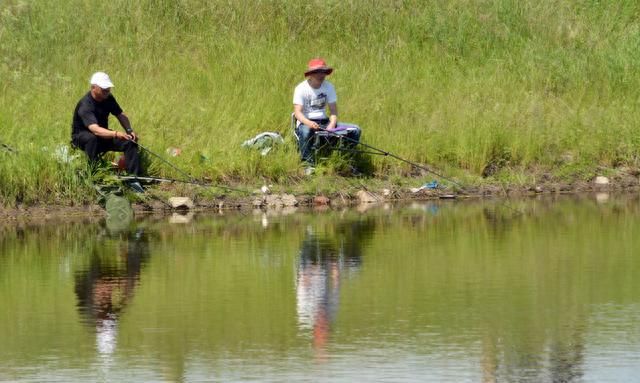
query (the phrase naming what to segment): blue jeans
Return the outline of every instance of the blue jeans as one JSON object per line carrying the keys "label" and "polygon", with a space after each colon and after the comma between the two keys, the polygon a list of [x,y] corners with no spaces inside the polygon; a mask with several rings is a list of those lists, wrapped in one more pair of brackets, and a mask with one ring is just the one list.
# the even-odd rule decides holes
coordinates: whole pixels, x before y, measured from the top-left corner
{"label": "blue jeans", "polygon": [[314,163],[313,153],[315,141],[314,138],[315,132],[308,126],[303,124],[299,124],[296,128],[296,133],[298,137],[298,145],[301,156],[302,161],[312,164]]}
{"label": "blue jeans", "polygon": [[[300,123],[296,128],[296,133],[298,137],[298,144],[302,161],[312,164],[314,163],[314,157],[313,155],[316,148],[315,131],[308,126]],[[338,131],[332,134],[341,136],[344,135],[349,138],[345,143],[347,147],[354,147],[359,141],[361,135],[361,131],[359,127],[353,125],[351,129]]]}

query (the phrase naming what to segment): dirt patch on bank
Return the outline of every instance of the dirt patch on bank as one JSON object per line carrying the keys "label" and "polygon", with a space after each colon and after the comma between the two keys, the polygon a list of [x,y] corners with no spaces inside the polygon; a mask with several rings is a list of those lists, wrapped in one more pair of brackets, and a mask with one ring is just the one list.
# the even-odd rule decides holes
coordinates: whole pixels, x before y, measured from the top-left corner
{"label": "dirt patch on bank", "polygon": [[[581,182],[564,183],[560,182],[542,182],[536,185],[526,186],[506,186],[494,184],[467,188],[463,190],[421,187],[412,189],[393,187],[377,189],[358,188],[327,194],[310,195],[306,194],[280,194],[256,190],[252,195],[241,197],[223,196],[218,198],[204,199],[196,195],[188,196],[194,204],[187,209],[196,212],[229,211],[248,211],[258,209],[276,209],[286,207],[340,207],[372,203],[446,199],[460,199],[496,197],[522,197],[545,194],[632,191],[640,189],[640,183],[638,177],[631,175]],[[25,223],[52,223],[60,220],[98,222],[108,216],[103,206],[97,204],[80,206],[42,205],[7,207],[0,207],[0,221],[6,224]],[[136,214],[169,214],[173,212],[187,210],[184,206],[172,207],[166,198],[155,195],[140,202],[131,203]],[[176,190],[164,188],[163,195],[185,195],[184,189]]]}
{"label": "dirt patch on bank", "polygon": [[97,204],[83,206],[43,205],[35,205],[31,206],[21,205],[13,208],[9,207],[0,207],[0,220],[4,223],[12,223],[38,221],[53,221],[63,219],[72,219],[76,218],[80,220],[94,219],[98,221],[106,216],[106,212],[103,207]]}

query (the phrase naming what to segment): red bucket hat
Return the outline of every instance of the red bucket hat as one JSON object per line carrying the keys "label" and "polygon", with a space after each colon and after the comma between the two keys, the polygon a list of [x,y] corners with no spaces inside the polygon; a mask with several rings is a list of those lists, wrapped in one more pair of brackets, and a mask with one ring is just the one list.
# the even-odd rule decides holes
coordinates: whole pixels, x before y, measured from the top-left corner
{"label": "red bucket hat", "polygon": [[308,63],[308,67],[307,71],[305,71],[304,75],[307,76],[312,73],[315,72],[322,71],[326,73],[328,75],[332,73],[333,69],[333,68],[329,67],[323,59],[319,58],[313,58],[315,59],[311,59]]}

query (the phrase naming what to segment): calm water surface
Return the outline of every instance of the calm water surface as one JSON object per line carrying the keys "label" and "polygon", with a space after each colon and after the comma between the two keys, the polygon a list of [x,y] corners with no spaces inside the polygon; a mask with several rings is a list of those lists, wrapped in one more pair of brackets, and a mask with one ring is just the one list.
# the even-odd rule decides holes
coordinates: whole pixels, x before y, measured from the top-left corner
{"label": "calm water surface", "polygon": [[598,382],[640,382],[640,201],[634,196],[610,196],[607,200],[601,195],[544,200],[416,203],[402,206],[373,206],[368,209],[284,214],[261,213],[140,218],[127,227],[108,221],[98,224],[84,222],[0,227],[0,381],[36,382],[151,381],[267,381]]}

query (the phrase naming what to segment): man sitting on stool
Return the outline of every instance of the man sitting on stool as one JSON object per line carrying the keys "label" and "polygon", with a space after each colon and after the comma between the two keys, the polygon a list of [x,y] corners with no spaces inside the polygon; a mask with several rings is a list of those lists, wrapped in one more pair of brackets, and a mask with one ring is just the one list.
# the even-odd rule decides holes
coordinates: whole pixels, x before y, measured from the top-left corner
{"label": "man sitting on stool", "polygon": [[[299,138],[299,146],[302,160],[310,166],[314,164],[313,154],[314,134],[321,129],[331,131],[336,129],[338,116],[337,107],[337,97],[334,86],[330,82],[325,81],[325,77],[333,72],[333,68],[327,66],[325,61],[319,57],[309,61],[307,70],[304,74],[308,78],[296,86],[293,99],[294,109],[294,115],[297,120],[296,133]],[[360,137],[360,128],[352,127],[346,134],[353,142],[358,142]],[[330,115],[325,114],[328,106]],[[313,167],[307,169],[312,171]]]}
{"label": "man sitting on stool", "polygon": [[[111,93],[111,89],[114,85],[107,74],[103,72],[97,72],[92,75],[90,82],[91,87],[89,92],[83,96],[77,104],[73,114],[72,131],[72,144],[86,152],[89,159],[92,163],[99,159],[99,155],[107,151],[124,152],[127,173],[137,176],[142,173],[136,135],[132,128],[129,120]],[[112,130],[108,128],[108,118],[110,113],[116,116],[125,133]],[[144,191],[138,182],[133,182],[129,184],[135,191]]]}

